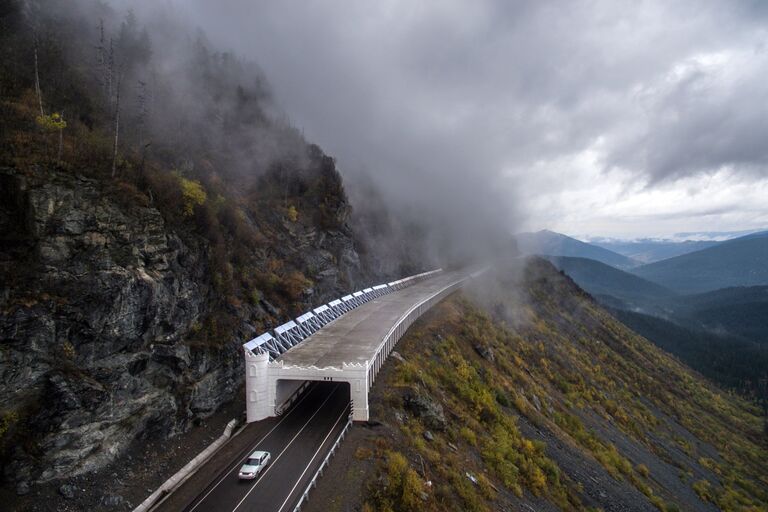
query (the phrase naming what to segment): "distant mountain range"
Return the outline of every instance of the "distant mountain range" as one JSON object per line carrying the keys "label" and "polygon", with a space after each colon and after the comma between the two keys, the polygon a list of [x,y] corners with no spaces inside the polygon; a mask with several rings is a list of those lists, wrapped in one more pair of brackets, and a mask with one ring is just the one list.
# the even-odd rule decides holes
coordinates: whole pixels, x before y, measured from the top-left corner
{"label": "distant mountain range", "polygon": [[751,230],[727,231],[700,231],[676,233],[671,237],[673,241],[725,241],[764,231],[764,229],[749,229]]}
{"label": "distant mountain range", "polygon": [[693,295],[680,295],[669,289],[647,280],[596,261],[583,258],[557,257],[546,258],[604,305],[610,308],[663,318],[675,322],[684,328],[724,335],[734,336],[760,344],[768,346],[768,286],[734,287]]}
{"label": "distant mountain range", "polygon": [[711,240],[705,241],[687,240],[681,241],[644,239],[630,241],[613,240],[599,241],[593,241],[591,244],[607,249],[642,263],[650,263],[708,248],[716,245],[720,242]]}
{"label": "distant mountain range", "polygon": [[562,234],[547,230],[537,232],[521,233],[514,236],[521,254],[535,255],[589,258],[620,269],[628,269],[639,265],[641,263],[607,249],[590,244]]}
{"label": "distant mountain range", "polygon": [[699,293],[736,286],[745,286],[768,285],[768,232],[763,231],[720,243],[712,247],[638,267],[632,269],[632,273],[645,279],[667,287],[679,293]]}
{"label": "distant mountain range", "polygon": [[546,256],[555,266],[566,274],[629,327],[682,359],[703,373],[726,385],[737,387],[752,393],[768,362],[768,232],[760,232],[719,243],[701,250],[624,271],[596,260],[580,257]]}
{"label": "distant mountain range", "polygon": [[605,237],[588,237],[583,240],[587,243],[601,247],[625,256],[644,264],[650,263],[701,250],[717,245],[722,242],[751,235],[760,235],[761,230],[754,230],[706,232],[692,232],[676,233],[667,238],[653,238],[621,239]]}
{"label": "distant mountain range", "polygon": [[[649,241],[627,242],[622,248],[623,252],[633,253],[637,259],[552,231],[544,230],[538,232],[517,234],[515,239],[521,253],[529,255],[535,254],[549,257],[582,258],[602,263],[616,269],[629,271],[634,275],[678,294],[696,294],[731,287],[768,285],[768,231],[757,232],[723,242],[703,241],[669,242]],[[602,274],[603,285],[611,284],[618,277],[604,268],[590,268],[588,262],[565,261],[560,263],[572,272],[588,273],[594,277]],[[663,255],[671,255],[664,259],[643,265],[639,260],[659,258]],[[635,289],[635,286],[621,286],[623,290]],[[610,242],[614,247],[619,247],[619,242]],[[648,288],[646,282],[640,289]]]}

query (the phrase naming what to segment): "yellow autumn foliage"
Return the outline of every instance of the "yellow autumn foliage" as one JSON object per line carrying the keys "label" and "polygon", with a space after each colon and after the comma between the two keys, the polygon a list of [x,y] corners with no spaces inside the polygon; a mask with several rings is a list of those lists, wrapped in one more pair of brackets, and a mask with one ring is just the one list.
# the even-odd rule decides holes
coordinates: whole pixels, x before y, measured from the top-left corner
{"label": "yellow autumn foliage", "polygon": [[197,181],[180,177],[180,184],[182,192],[183,202],[183,214],[188,217],[192,215],[194,211],[194,207],[205,203],[207,199],[207,195],[202,185]]}
{"label": "yellow autumn foliage", "polygon": [[53,113],[49,115],[45,115],[37,116],[36,120],[36,124],[41,128],[46,131],[53,132],[58,130],[62,130],[67,127],[67,123],[59,113]]}

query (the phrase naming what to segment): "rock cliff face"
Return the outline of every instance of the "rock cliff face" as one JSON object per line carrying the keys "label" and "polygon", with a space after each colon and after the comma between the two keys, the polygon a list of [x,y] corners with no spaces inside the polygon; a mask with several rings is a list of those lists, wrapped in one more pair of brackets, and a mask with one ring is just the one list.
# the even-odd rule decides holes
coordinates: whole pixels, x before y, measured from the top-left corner
{"label": "rock cliff face", "polygon": [[[0,168],[0,384],[0,421],[5,477],[17,483],[40,482],[72,476],[98,468],[118,455],[134,438],[149,435],[169,436],[185,430],[193,420],[211,415],[222,403],[236,398],[242,375],[240,345],[261,324],[286,319],[265,297],[253,304],[229,307],[239,321],[230,338],[216,344],[190,342],[204,316],[221,303],[210,276],[208,245],[202,236],[174,231],[155,207],[126,199],[104,182],[50,169],[24,173]],[[301,295],[307,306],[342,291],[343,283],[361,275],[360,261],[349,232],[297,225],[285,229],[274,227],[284,249],[270,247],[262,252],[294,259],[313,269],[314,284]],[[337,210],[341,216],[349,208],[342,204]]]}
{"label": "rock cliff face", "polygon": [[[242,375],[240,344],[266,329],[371,281],[371,265],[349,226],[350,208],[335,161],[288,123],[274,103],[262,72],[228,52],[212,48],[198,29],[167,18],[162,35],[130,13],[104,2],[88,6],[44,0],[9,0],[0,4],[0,267],[0,475],[0,503],[9,487],[24,495],[34,483],[73,477],[102,467],[143,435],[155,442],[184,431],[238,396]],[[106,37],[114,42],[112,60],[126,85],[121,101],[116,96],[117,87],[103,87],[113,71],[95,72],[94,45]],[[66,126],[54,134],[41,126],[39,110],[66,115]],[[113,114],[121,108],[118,148]],[[27,57],[34,46],[40,61]]]}

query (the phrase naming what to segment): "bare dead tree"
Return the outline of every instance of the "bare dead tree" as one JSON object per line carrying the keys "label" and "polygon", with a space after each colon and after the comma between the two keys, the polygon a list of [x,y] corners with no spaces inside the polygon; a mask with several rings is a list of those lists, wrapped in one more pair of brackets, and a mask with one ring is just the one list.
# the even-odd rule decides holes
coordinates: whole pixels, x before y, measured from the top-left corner
{"label": "bare dead tree", "polygon": [[114,120],[114,135],[113,152],[112,171],[111,175],[113,179],[116,174],[116,168],[118,151],[119,135],[120,109],[120,104],[121,74],[118,72],[116,88],[116,102]]}
{"label": "bare dead tree", "polygon": [[57,153],[57,162],[61,163],[61,159],[63,150],[63,130],[66,125],[64,118],[64,113],[62,110],[61,116],[61,120],[59,130],[58,152]]}
{"label": "bare dead tree", "polygon": [[114,46],[113,41],[110,37],[109,50],[107,57],[107,64],[105,72],[105,87],[106,91],[107,105],[111,105],[112,101],[113,93],[114,69],[115,62],[114,53]]}
{"label": "bare dead tree", "polygon": [[38,39],[37,32],[33,30],[33,45],[34,57],[35,79],[35,85],[38,101],[40,113],[41,118],[44,114],[41,91],[39,75],[38,52]]}

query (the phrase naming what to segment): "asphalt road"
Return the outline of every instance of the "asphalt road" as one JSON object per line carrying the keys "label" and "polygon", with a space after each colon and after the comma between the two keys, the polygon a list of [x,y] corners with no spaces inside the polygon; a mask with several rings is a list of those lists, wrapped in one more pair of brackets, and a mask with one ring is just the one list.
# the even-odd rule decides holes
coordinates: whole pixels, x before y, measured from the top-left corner
{"label": "asphalt road", "polygon": [[[243,450],[239,458],[213,480],[185,510],[199,512],[243,512],[247,511],[274,512],[291,511],[330,448],[347,422],[350,412],[349,386],[345,383],[318,382],[312,385],[292,408],[286,412],[272,428],[254,444]],[[257,479],[252,481],[239,481],[238,476],[239,469],[249,454],[256,449],[271,452],[272,461]],[[205,465],[200,471],[206,471]]]}

